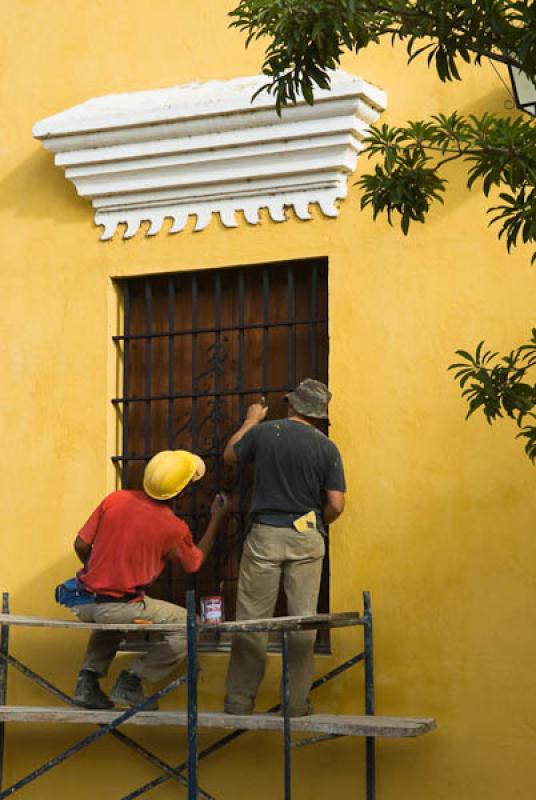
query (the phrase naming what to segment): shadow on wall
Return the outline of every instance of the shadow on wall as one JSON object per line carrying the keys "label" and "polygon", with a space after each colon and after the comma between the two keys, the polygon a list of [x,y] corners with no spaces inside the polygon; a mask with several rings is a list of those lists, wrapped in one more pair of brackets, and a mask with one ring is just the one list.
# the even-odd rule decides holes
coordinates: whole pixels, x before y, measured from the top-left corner
{"label": "shadow on wall", "polygon": [[50,219],[61,224],[68,224],[81,221],[88,222],[92,217],[91,205],[88,201],[78,196],[72,183],[65,178],[63,169],[55,166],[52,154],[39,147],[4,178],[0,183],[0,209],[13,209],[18,218],[39,218]]}

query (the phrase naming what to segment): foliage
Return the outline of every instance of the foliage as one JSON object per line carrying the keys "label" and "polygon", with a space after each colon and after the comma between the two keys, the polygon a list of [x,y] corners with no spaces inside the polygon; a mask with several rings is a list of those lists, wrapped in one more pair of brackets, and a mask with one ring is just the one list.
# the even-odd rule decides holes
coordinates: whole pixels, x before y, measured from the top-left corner
{"label": "foliage", "polygon": [[450,161],[462,158],[468,163],[467,184],[470,189],[477,180],[481,180],[483,193],[488,196],[493,187],[507,186],[510,191],[500,193],[501,204],[489,209],[494,215],[491,222],[500,224],[499,237],[505,237],[508,250],[516,245],[519,237],[525,242],[536,242],[536,130],[532,122],[521,117],[505,118],[485,113],[480,119],[473,115],[465,118],[455,112],[449,116],[439,115],[426,122],[410,122],[406,127],[390,127],[386,125],[372,130],[367,149],[371,155],[383,155],[383,165],[377,165],[373,173],[361,177],[358,182],[363,189],[362,206],[371,205],[375,217],[385,210],[390,222],[394,211],[400,215],[402,231],[407,233],[411,220],[423,222],[433,200],[443,201],[442,194],[445,190],[446,180],[441,174],[442,167]]}
{"label": "foliage", "polygon": [[[460,62],[480,66],[486,58],[496,65],[520,69],[536,84],[536,3],[532,0],[326,0],[240,0],[231,14],[233,26],[247,33],[247,44],[258,39],[267,40],[263,70],[269,80],[263,88],[275,95],[277,111],[302,96],[309,103],[314,103],[314,87],[330,88],[330,71],[338,66],[344,50],[358,51],[387,37],[405,45],[409,63],[424,56],[441,81],[461,80]],[[468,189],[477,182],[486,197],[499,195],[487,212],[509,251],[520,242],[536,243],[536,124],[529,116],[491,114],[463,116],[456,112],[449,115],[440,114],[424,121],[410,121],[403,127],[383,125],[372,129],[364,152],[380,159],[372,172],[359,178],[362,207],[370,207],[375,218],[384,213],[391,224],[396,217],[406,235],[412,222],[423,223],[434,202],[442,203],[447,184],[444,167],[451,161],[462,161],[466,167]],[[473,355],[463,349],[456,352],[464,360],[451,366],[469,405],[468,417],[480,408],[489,423],[503,416],[511,417],[519,427],[528,457],[536,461],[536,387],[528,382],[528,374],[536,362],[536,328],[530,341],[505,356],[484,349],[482,341]]]}
{"label": "foliage", "polygon": [[263,71],[270,79],[267,88],[274,93],[280,106],[295,101],[299,92],[311,103],[313,84],[325,88],[329,86],[329,71],[337,66],[345,49],[358,51],[386,36],[404,42],[410,62],[426,52],[429,65],[434,64],[441,81],[459,79],[458,60],[480,64],[484,56],[515,66],[532,75],[536,70],[536,32],[534,3],[530,0],[460,0],[453,2],[441,0],[314,0],[241,0],[230,14],[233,26],[247,33],[247,43],[267,36],[271,40],[266,49]]}
{"label": "foliage", "polygon": [[[263,70],[269,79],[263,89],[274,93],[278,110],[302,94],[307,103],[314,103],[313,87],[330,88],[330,71],[338,66],[344,50],[358,51],[385,38],[405,44],[409,62],[424,56],[442,81],[460,80],[460,61],[481,66],[483,59],[521,69],[532,78],[536,78],[536,6],[533,0],[457,0],[314,0],[241,0],[231,14],[233,26],[247,33],[247,42],[267,38]],[[447,181],[443,168],[449,161],[460,160],[467,164],[469,189],[478,180],[486,197],[495,187],[499,192],[499,200],[489,209],[492,224],[498,225],[498,237],[504,239],[509,250],[519,242],[536,243],[536,126],[529,117],[503,117],[493,114],[465,117],[455,113],[426,120],[409,122],[405,127],[383,125],[372,129],[365,153],[383,159],[372,172],[361,177],[362,207],[370,206],[375,217],[385,212],[390,223],[397,217],[406,235],[412,222],[423,222],[434,201],[442,203]]]}
{"label": "foliage", "polygon": [[533,411],[536,401],[536,386],[527,381],[531,369],[536,365],[536,329],[533,328],[531,340],[504,356],[486,349],[483,340],[477,347],[474,355],[464,350],[458,350],[456,354],[464,360],[453,364],[448,369],[456,370],[454,378],[459,381],[463,397],[467,400],[469,407],[466,418],[470,417],[477,410],[481,408],[489,424],[505,415],[513,419],[520,429],[518,436],[525,439],[525,450],[532,462],[536,461],[536,425],[530,421],[536,419],[536,415]]}

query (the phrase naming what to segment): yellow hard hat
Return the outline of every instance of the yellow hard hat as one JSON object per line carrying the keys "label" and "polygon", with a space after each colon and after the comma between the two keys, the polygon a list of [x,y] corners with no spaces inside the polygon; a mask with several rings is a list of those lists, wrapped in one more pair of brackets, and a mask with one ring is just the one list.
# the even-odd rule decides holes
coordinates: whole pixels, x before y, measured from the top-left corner
{"label": "yellow hard hat", "polygon": [[194,482],[202,478],[206,470],[204,462],[199,456],[184,450],[158,452],[147,464],[144,472],[143,487],[146,494],[150,497],[157,500],[164,500],[169,499],[177,495],[192,481]]}

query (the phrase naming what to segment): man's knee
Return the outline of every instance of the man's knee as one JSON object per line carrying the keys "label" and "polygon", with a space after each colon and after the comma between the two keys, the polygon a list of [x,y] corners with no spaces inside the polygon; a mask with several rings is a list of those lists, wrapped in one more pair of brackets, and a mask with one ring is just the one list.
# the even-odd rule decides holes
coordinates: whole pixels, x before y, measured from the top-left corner
{"label": "man's knee", "polygon": [[70,610],[78,617],[79,621],[86,623],[95,621],[94,617],[95,613],[95,603],[89,603],[84,605],[74,606]]}
{"label": "man's knee", "polygon": [[145,612],[144,616],[156,623],[165,624],[186,624],[187,614],[186,609],[169,602],[146,597],[144,601],[145,607]]}

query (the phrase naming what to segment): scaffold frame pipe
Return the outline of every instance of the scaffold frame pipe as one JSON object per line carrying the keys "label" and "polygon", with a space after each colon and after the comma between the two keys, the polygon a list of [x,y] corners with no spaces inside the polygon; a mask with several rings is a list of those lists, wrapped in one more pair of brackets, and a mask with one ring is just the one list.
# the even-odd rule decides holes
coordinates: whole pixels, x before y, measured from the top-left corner
{"label": "scaffold frame pipe", "polygon": [[[272,712],[235,720],[242,726],[200,750],[198,738],[200,725],[229,728],[229,715],[198,711],[198,671],[199,633],[208,626],[200,624],[196,615],[195,592],[189,592],[187,600],[187,624],[170,626],[175,630],[179,628],[187,633],[188,659],[187,672],[134,707],[124,712],[91,712],[75,709],[18,707],[6,705],[7,667],[13,667],[68,706],[75,706],[74,700],[9,653],[9,625],[47,626],[48,621],[33,617],[18,617],[10,615],[8,593],[3,594],[0,621],[0,702],[0,732],[7,721],[46,719],[50,721],[92,722],[98,729],[5,789],[0,784],[0,800],[11,796],[71,756],[108,734],[114,736],[131,750],[142,756],[162,772],[160,776],[125,795],[121,800],[133,800],[171,778],[188,788],[188,800],[216,800],[209,793],[200,788],[198,780],[198,763],[249,731],[258,730],[280,730],[283,736],[284,776],[283,795],[286,800],[291,800],[292,786],[291,749],[349,736],[365,736],[365,799],[376,800],[376,786],[375,737],[380,736],[413,736],[433,730],[436,720],[395,717],[375,717],[373,633],[370,593],[363,593],[364,613],[348,612],[310,617],[292,617],[222,623],[238,631],[272,630],[280,632],[282,643],[282,703],[272,707],[269,712],[283,711],[278,723]],[[318,715],[293,721],[290,715],[288,640],[293,631],[326,627],[346,627],[350,625],[363,627],[364,649],[313,682],[312,689],[317,689],[359,663],[364,663],[364,696],[365,716]],[[116,728],[135,719],[141,724],[164,724],[183,725],[187,727],[188,757],[174,768]],[[183,712],[144,712],[145,707],[167,694],[185,682],[188,688],[188,715]],[[4,761],[4,738],[0,736],[0,780]],[[65,624],[57,620],[49,627],[76,627],[77,623]],[[292,740],[292,731],[300,731],[306,734],[317,733]],[[169,627],[154,624],[151,632]]]}

